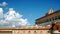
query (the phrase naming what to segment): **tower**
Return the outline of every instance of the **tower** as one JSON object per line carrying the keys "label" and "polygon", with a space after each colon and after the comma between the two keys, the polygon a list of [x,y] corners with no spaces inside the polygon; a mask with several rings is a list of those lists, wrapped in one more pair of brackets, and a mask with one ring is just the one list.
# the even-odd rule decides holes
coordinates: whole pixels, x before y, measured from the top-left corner
{"label": "tower", "polygon": [[53,13],[53,9],[51,7],[50,10],[48,13],[48,14],[52,14]]}

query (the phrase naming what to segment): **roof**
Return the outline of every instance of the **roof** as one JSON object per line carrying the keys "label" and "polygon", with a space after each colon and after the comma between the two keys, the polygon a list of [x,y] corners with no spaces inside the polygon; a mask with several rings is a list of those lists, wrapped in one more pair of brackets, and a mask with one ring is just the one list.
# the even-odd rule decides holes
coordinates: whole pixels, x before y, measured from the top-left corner
{"label": "roof", "polygon": [[40,19],[44,18],[53,14],[60,12],[60,10],[57,11],[51,14],[43,16],[43,17],[36,19],[36,21]]}
{"label": "roof", "polygon": [[25,28],[27,27],[23,28],[0,28],[0,30],[48,30],[52,27],[50,26],[43,27],[45,26],[42,27],[38,26],[37,27],[33,26],[35,27]]}

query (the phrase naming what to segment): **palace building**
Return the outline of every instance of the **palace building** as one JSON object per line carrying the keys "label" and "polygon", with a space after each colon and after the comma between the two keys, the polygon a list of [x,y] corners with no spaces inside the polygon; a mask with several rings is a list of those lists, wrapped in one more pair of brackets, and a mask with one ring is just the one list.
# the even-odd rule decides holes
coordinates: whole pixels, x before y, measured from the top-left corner
{"label": "palace building", "polygon": [[60,10],[53,12],[53,11],[52,7],[49,12],[44,16],[40,18],[36,19],[36,20],[35,24],[44,26],[47,25],[51,25],[51,24],[56,22],[60,22]]}
{"label": "palace building", "polygon": [[53,12],[53,10],[54,9],[50,8],[50,11],[44,16],[40,18],[36,19],[35,25],[36,24],[39,26],[45,26],[50,25],[52,27],[50,28],[51,34],[60,34],[60,10]]}
{"label": "palace building", "polygon": [[49,30],[51,28],[48,26],[44,28],[45,27],[35,26],[31,26],[33,27],[28,27],[16,28],[0,28],[0,34],[50,34]]}
{"label": "palace building", "polygon": [[40,18],[36,19],[35,26],[26,26],[18,28],[14,28],[16,27],[12,28],[0,28],[0,34],[60,34],[60,10],[54,12],[52,8],[50,8],[50,11],[44,16]]}

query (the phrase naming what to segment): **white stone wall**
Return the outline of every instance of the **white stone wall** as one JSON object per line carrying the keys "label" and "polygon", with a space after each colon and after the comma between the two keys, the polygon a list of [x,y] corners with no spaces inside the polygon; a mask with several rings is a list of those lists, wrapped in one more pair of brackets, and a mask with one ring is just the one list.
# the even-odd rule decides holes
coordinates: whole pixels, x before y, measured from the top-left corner
{"label": "white stone wall", "polygon": [[13,33],[12,30],[0,30],[0,34],[12,34]]}
{"label": "white stone wall", "polygon": [[12,33],[0,33],[1,34],[50,34],[48,31],[50,30],[0,30],[1,31],[12,31]]}
{"label": "white stone wall", "polygon": [[14,30],[14,34],[50,34],[48,31],[50,30]]}

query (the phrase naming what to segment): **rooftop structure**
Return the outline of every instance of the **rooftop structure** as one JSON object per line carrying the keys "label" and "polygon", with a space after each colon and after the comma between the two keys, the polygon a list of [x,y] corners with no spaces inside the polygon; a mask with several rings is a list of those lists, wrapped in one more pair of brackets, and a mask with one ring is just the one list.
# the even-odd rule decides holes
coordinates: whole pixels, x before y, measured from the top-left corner
{"label": "rooftop structure", "polygon": [[44,26],[42,25],[46,26],[44,25],[49,25],[50,23],[50,25],[54,22],[55,23],[56,22],[60,22],[60,10],[53,12],[53,11],[52,7],[49,12],[44,16],[40,18],[36,19],[36,20],[35,24],[40,25]]}

